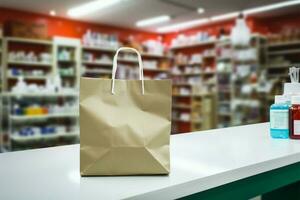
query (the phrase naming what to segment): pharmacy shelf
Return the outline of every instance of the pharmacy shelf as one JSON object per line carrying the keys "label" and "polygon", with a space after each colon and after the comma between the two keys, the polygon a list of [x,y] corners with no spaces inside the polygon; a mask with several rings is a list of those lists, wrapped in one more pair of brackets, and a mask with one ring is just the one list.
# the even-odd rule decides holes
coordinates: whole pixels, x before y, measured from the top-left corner
{"label": "pharmacy shelf", "polygon": [[70,117],[73,118],[73,117],[75,118],[79,116],[78,114],[74,113],[62,113],[60,114],[52,114],[38,115],[34,115],[28,116],[30,115],[23,116],[11,115],[10,118],[11,120],[15,121],[19,121],[36,120],[40,120],[56,118],[66,118]]}
{"label": "pharmacy shelf", "polygon": [[51,45],[53,44],[51,40],[35,39],[20,38],[16,37],[6,37],[5,39],[9,42],[27,43],[34,44],[47,45]]}
{"label": "pharmacy shelf", "polygon": [[190,44],[186,45],[174,46],[169,49],[173,50],[177,50],[187,48],[191,48],[203,46],[213,45],[218,41],[216,40],[207,40],[209,41],[196,42],[198,43]]}
{"label": "pharmacy shelf", "polygon": [[300,53],[300,49],[294,49],[290,50],[283,50],[269,51],[268,54],[269,56],[280,55],[296,54],[299,54]]}
{"label": "pharmacy shelf", "polygon": [[[82,48],[84,50],[88,50],[99,51],[115,53],[117,50],[117,48],[105,47],[93,46],[89,46],[83,45]],[[151,53],[143,52],[141,54],[142,57],[161,59],[168,59],[169,57],[164,55]],[[130,52],[126,52],[127,53],[132,53]],[[126,53],[124,52],[122,52],[122,53]]]}
{"label": "pharmacy shelf", "polygon": [[79,93],[71,92],[73,93],[68,92],[60,93],[42,93],[44,92],[38,93],[14,93],[7,92],[0,94],[5,97],[36,97],[40,98],[47,97],[60,97],[64,96],[71,97],[78,97],[79,95]]}
{"label": "pharmacy shelf", "polygon": [[82,64],[85,65],[102,66],[100,67],[110,67],[112,68],[113,63],[111,62],[95,61],[82,61]]}
{"label": "pharmacy shelf", "polygon": [[194,72],[190,73],[186,73],[176,74],[172,74],[172,76],[194,76],[209,75],[213,75],[217,73],[213,71],[208,71],[206,72],[196,72],[192,73]]}
{"label": "pharmacy shelf", "polygon": [[79,132],[64,132],[62,133],[43,134],[38,134],[27,136],[23,136],[12,134],[10,137],[12,141],[19,142],[29,142],[43,140],[54,139],[62,137],[79,137]]}
{"label": "pharmacy shelf", "polygon": [[271,78],[276,79],[283,78],[287,78],[291,77],[287,74],[268,74],[268,77]]}
{"label": "pharmacy shelf", "polygon": [[174,83],[171,85],[181,87],[189,87],[193,86],[193,84],[187,83]]}
{"label": "pharmacy shelf", "polygon": [[203,59],[212,59],[218,57],[215,55],[205,55],[204,54]]}
{"label": "pharmacy shelf", "polygon": [[232,61],[232,57],[218,57],[217,60],[217,62],[231,62]]}
{"label": "pharmacy shelf", "polygon": [[57,60],[58,63],[68,64],[72,64],[77,62],[74,60]]}
{"label": "pharmacy shelf", "polygon": [[12,65],[17,65],[32,66],[47,67],[51,67],[52,65],[52,63],[39,62],[35,62],[21,61],[7,61],[7,64]]}
{"label": "pharmacy shelf", "polygon": [[191,120],[185,120],[178,118],[172,118],[172,121],[174,121],[186,123],[198,124],[203,122],[201,119],[197,120],[189,119]]}
{"label": "pharmacy shelf", "polygon": [[76,75],[72,74],[68,75],[60,74],[60,77],[63,78],[71,78],[69,79],[73,78],[77,78]]}
{"label": "pharmacy shelf", "polygon": [[130,59],[122,58],[118,58],[118,62],[124,62],[128,63],[137,64],[138,62],[138,60],[136,59]]}
{"label": "pharmacy shelf", "polygon": [[160,72],[162,72],[169,73],[169,69],[155,68],[143,68],[144,71]]}
{"label": "pharmacy shelf", "polygon": [[203,65],[203,62],[195,62],[191,63],[182,63],[175,65],[178,67],[194,66],[197,65]]}
{"label": "pharmacy shelf", "polygon": [[257,63],[258,61],[254,59],[243,60],[233,59],[232,60],[233,62],[239,64],[246,64]]}
{"label": "pharmacy shelf", "polygon": [[186,73],[176,74],[172,74],[172,76],[200,76],[201,74],[201,72],[196,72],[192,73]]}
{"label": "pharmacy shelf", "polygon": [[[103,66],[107,66],[112,67],[113,63],[111,62],[103,62],[91,61],[93,62],[89,61],[83,61],[82,64],[91,65]],[[137,64],[138,62],[138,60],[134,59],[118,58],[118,61],[121,62],[132,63]]]}
{"label": "pharmacy shelf", "polygon": [[172,107],[174,109],[192,109],[192,106],[188,105],[177,104],[173,104]]}
{"label": "pharmacy shelf", "polygon": [[267,67],[267,69],[287,69],[292,66],[299,66],[300,64],[300,63],[294,63],[292,64],[284,63],[282,64],[269,64]]}
{"label": "pharmacy shelf", "polygon": [[214,71],[205,71],[200,73],[203,75],[215,75],[217,73]]}
{"label": "pharmacy shelf", "polygon": [[271,43],[266,46],[268,47],[274,47],[289,46],[300,45],[300,40],[295,40],[293,41],[279,42]]}
{"label": "pharmacy shelf", "polygon": [[160,59],[170,59],[170,57],[165,55],[157,54],[150,53],[144,52],[143,52],[141,54],[142,57],[147,58],[151,58],[155,59],[153,58]]}
{"label": "pharmacy shelf", "polygon": [[185,120],[178,118],[172,118],[172,121],[180,122],[187,123],[191,123],[191,120]]}
{"label": "pharmacy shelf", "polygon": [[112,74],[112,70],[108,70],[98,69],[86,69],[84,72],[84,74]]}
{"label": "pharmacy shelf", "polygon": [[117,48],[105,47],[93,46],[89,46],[83,45],[82,48],[84,50],[100,51],[107,52],[116,52]]}
{"label": "pharmacy shelf", "polygon": [[220,116],[231,117],[231,113],[229,112],[218,112],[219,117]]}
{"label": "pharmacy shelf", "polygon": [[47,80],[45,79],[49,78],[49,76],[7,76],[8,79],[18,79],[19,77],[23,77],[24,79],[31,80]]}
{"label": "pharmacy shelf", "polygon": [[204,93],[202,94],[172,94],[173,97],[199,97],[210,96],[213,94],[209,93]]}

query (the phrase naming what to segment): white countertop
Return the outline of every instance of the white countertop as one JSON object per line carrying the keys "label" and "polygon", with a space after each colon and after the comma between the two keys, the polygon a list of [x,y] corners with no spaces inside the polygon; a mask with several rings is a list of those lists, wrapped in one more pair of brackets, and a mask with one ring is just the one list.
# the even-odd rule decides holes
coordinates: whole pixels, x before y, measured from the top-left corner
{"label": "white countertop", "polygon": [[74,145],[0,154],[0,199],[28,199],[32,200],[39,199],[73,199],[93,200],[106,199],[122,199],[126,198],[137,199],[174,199],[212,188],[218,186],[300,161],[300,141],[294,140],[271,139],[269,136],[268,123],[199,132],[171,136],[171,172],[169,176],[132,176],[110,177],[80,177],[79,170],[79,145]]}

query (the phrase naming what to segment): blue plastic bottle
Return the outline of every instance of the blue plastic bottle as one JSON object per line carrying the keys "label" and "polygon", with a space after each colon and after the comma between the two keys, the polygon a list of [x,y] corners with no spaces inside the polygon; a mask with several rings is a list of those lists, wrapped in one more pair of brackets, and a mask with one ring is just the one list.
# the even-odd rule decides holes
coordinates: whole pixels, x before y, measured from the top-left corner
{"label": "blue plastic bottle", "polygon": [[270,108],[270,133],[272,138],[281,138],[286,139],[284,138],[289,138],[289,109],[290,105],[287,100],[287,98],[281,95],[276,95],[275,98],[275,102]]}

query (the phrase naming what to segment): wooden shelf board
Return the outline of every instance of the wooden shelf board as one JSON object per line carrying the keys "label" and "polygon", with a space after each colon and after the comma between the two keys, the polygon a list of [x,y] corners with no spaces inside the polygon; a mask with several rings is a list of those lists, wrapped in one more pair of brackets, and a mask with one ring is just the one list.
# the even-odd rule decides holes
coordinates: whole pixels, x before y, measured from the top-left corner
{"label": "wooden shelf board", "polygon": [[82,49],[85,50],[101,51],[106,52],[116,52],[117,48],[107,47],[92,46],[82,45]]}
{"label": "wooden shelf board", "polygon": [[32,66],[47,67],[51,67],[52,65],[52,63],[35,62],[20,61],[8,61],[6,62],[10,65],[17,65]]}
{"label": "wooden shelf board", "polygon": [[174,50],[175,50],[187,48],[190,48],[202,46],[214,45],[216,44],[216,40],[210,40],[206,41],[198,42],[197,43],[186,45],[174,46],[169,49]]}
{"label": "wooden shelf board", "polygon": [[185,105],[176,104],[172,105],[173,108],[178,109],[191,109],[193,108],[189,105]]}
{"label": "wooden shelf board", "polygon": [[143,70],[146,71],[159,72],[166,72],[164,73],[169,72],[169,69],[165,69],[155,68],[145,68],[144,66]]}
{"label": "wooden shelf board", "polygon": [[35,141],[40,140],[53,139],[61,137],[79,137],[79,132],[67,132],[63,133],[59,133],[43,134],[37,134],[28,136],[24,136],[16,135],[12,134],[10,137],[13,141],[20,142],[24,142]]}
{"label": "wooden shelf board", "polygon": [[75,113],[64,113],[66,114],[62,113],[64,114],[53,114],[37,115],[32,115],[28,116],[28,115],[23,116],[19,116],[13,115],[10,116],[11,120],[18,121],[36,120],[44,119],[57,118],[61,118],[74,117],[78,117],[79,115]]}
{"label": "wooden shelf board", "polygon": [[[23,76],[24,79],[31,80],[45,80],[50,76]],[[8,79],[18,79],[19,76],[7,76]]]}
{"label": "wooden shelf board", "polygon": [[291,50],[283,50],[269,51],[268,54],[269,56],[278,55],[294,54],[300,54],[300,49],[293,49]]}
{"label": "wooden shelf board", "polygon": [[112,68],[113,63],[111,62],[107,62],[93,61],[82,61],[82,64],[89,65],[101,66],[110,67]]}
{"label": "wooden shelf board", "polygon": [[46,45],[50,45],[54,44],[52,42],[52,40],[35,39],[22,38],[18,37],[17,37],[6,37],[5,39],[9,42],[27,43],[35,44]]}
{"label": "wooden shelf board", "polygon": [[165,55],[156,54],[144,52],[143,53],[142,51],[141,56],[146,58],[161,59],[169,59],[171,58]]}
{"label": "wooden shelf board", "polygon": [[180,94],[172,94],[172,96],[177,97],[198,97],[209,96],[212,94],[208,93],[204,93],[206,94],[190,94],[186,95]]}
{"label": "wooden shelf board", "polygon": [[271,43],[266,46],[268,47],[277,47],[295,45],[300,45],[300,40],[295,40],[293,41],[279,42]]}
{"label": "wooden shelf board", "polygon": [[86,73],[91,74],[89,73],[102,74],[112,74],[112,70],[86,70],[84,71],[85,75]]}
{"label": "wooden shelf board", "polygon": [[5,92],[7,93],[2,93],[2,96],[9,97],[36,97],[38,98],[43,97],[41,98],[46,97],[53,97],[70,96],[76,97],[80,94],[78,93],[67,93],[69,92],[63,93],[44,93],[46,94],[40,93],[17,93]]}

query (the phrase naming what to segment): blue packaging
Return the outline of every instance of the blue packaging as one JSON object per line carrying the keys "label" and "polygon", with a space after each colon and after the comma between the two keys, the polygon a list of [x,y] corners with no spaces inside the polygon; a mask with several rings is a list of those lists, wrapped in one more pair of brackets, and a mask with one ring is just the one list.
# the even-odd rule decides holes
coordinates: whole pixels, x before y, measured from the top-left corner
{"label": "blue packaging", "polygon": [[280,138],[284,139],[289,138],[289,109],[290,105],[288,102],[287,98],[281,95],[276,95],[275,98],[275,102],[270,108],[270,133],[272,138]]}

